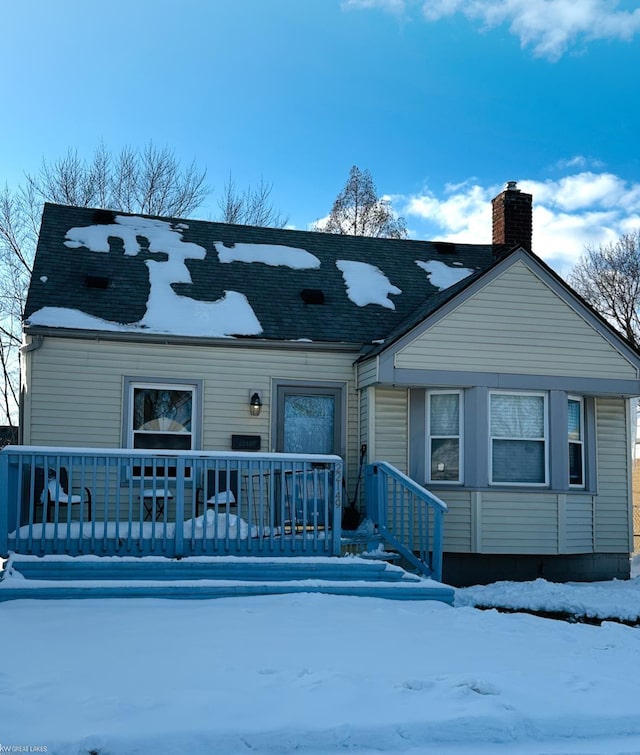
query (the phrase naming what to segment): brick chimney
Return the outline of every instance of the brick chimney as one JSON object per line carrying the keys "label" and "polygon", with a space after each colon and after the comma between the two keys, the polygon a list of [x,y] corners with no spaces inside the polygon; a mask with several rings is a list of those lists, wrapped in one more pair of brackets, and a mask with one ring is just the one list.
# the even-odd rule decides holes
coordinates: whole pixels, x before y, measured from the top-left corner
{"label": "brick chimney", "polygon": [[511,181],[506,184],[505,190],[492,200],[493,236],[493,244],[501,246],[505,250],[510,249],[516,246],[521,246],[530,252],[532,248],[532,195],[519,191],[516,181]]}

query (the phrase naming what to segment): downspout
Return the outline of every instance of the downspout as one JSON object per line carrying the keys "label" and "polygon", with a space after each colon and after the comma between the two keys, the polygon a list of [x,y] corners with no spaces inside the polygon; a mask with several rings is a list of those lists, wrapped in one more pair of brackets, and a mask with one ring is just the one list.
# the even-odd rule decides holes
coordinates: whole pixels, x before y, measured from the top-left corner
{"label": "downspout", "polygon": [[20,352],[23,354],[39,349],[42,345],[44,340],[44,336],[40,335],[34,335],[30,336],[31,342],[23,344],[20,348]]}
{"label": "downspout", "polygon": [[28,412],[25,405],[26,403],[26,393],[25,386],[29,384],[30,372],[30,361],[26,355],[42,347],[44,340],[44,336],[40,335],[34,335],[30,336],[24,336],[30,339],[28,343],[24,343],[20,348],[21,368],[21,378],[18,423],[18,444],[23,445],[24,441],[25,430],[28,414],[30,422],[30,407]]}
{"label": "downspout", "polygon": [[626,399],[627,407],[627,420],[629,424],[628,431],[628,446],[629,450],[627,454],[628,468],[627,478],[628,488],[628,521],[629,543],[629,553],[632,554],[635,549],[635,535],[637,534],[634,529],[635,517],[636,508],[640,506],[640,501],[636,500],[635,487],[634,483],[637,475],[640,471],[636,469],[636,465],[640,465],[638,458],[638,419],[639,401],[637,397]]}

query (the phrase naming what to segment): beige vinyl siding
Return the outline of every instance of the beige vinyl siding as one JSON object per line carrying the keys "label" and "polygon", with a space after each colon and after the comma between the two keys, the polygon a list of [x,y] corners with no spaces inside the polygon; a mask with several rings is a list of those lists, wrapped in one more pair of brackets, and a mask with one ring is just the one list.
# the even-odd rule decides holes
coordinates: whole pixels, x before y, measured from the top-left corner
{"label": "beige vinyl siding", "polygon": [[364,388],[378,381],[378,358],[375,357],[370,360],[357,365],[357,388]]}
{"label": "beige vinyl siding", "polygon": [[[437,495],[447,503],[449,509],[445,517],[444,550],[450,552],[471,552],[524,554],[587,553],[593,551],[593,525],[594,497],[588,494],[524,493],[500,491],[488,491],[476,492],[458,489],[447,490],[437,489]],[[478,532],[478,543],[476,548],[473,541],[473,530]],[[478,503],[477,510],[472,504],[472,496],[476,496]]]}
{"label": "beige vinyl siding", "polygon": [[353,495],[359,460],[359,449],[360,445],[358,432],[359,422],[359,412],[358,397],[354,387],[353,355],[349,355],[345,358],[343,354],[344,363],[339,367],[340,373],[344,369],[348,374],[341,378],[332,379],[348,382],[346,417],[347,446],[344,472],[349,498]]}
{"label": "beige vinyl siding", "polygon": [[515,374],[559,375],[602,378],[635,379],[637,375],[634,367],[527,267],[520,260],[397,353],[394,364],[397,368],[500,372]]}
{"label": "beige vinyl siding", "polygon": [[593,528],[595,496],[586,495],[566,495],[565,514],[565,543],[563,553],[584,553],[594,551],[594,533]]}
{"label": "beige vinyl siding", "polygon": [[472,525],[471,510],[471,492],[464,490],[437,490],[436,495],[447,504],[448,510],[444,518],[444,550],[451,552],[471,552],[471,529]]}
{"label": "beige vinyl siding", "polygon": [[393,465],[403,472],[407,474],[408,438],[408,391],[404,389],[383,388],[375,387],[375,460],[385,461]]}
{"label": "beige vinyl siding", "polygon": [[558,552],[558,534],[557,495],[549,493],[519,493],[491,491],[482,493],[481,514],[481,552],[488,553],[551,554]]}
{"label": "beige vinyl siding", "polygon": [[[360,461],[359,452],[360,447],[363,443],[369,445],[368,432],[369,434],[369,409],[368,394],[366,390],[358,392],[357,396],[359,413],[358,459],[358,466]],[[365,470],[363,465],[358,495],[358,504],[364,507],[365,493],[364,488]],[[371,453],[372,449],[368,448],[362,465],[368,464],[371,459]],[[357,478],[357,468],[350,482],[353,489]],[[350,489],[349,493],[351,498],[354,494],[354,490]]]}
{"label": "beige vinyl siding", "polygon": [[596,416],[598,443],[598,466],[599,474],[595,516],[595,540],[597,552],[627,552],[630,548],[630,460],[627,448],[628,429],[627,422],[627,403],[624,399],[600,398],[596,400]]}
{"label": "beige vinyl siding", "polygon": [[[347,411],[349,463],[353,464],[357,456],[358,407],[353,382],[354,353],[254,348],[187,346],[52,338],[46,337],[40,348],[27,353],[31,375],[31,393],[27,398],[32,423],[25,427],[24,443],[35,445],[90,446],[113,448],[122,446],[123,377],[203,381],[203,406],[201,411],[203,423],[203,448],[209,450],[230,450],[231,433],[261,434],[263,451],[272,450],[270,434],[271,380],[339,381],[348,384]],[[251,390],[262,391],[263,407],[260,417],[251,417],[247,408]]]}
{"label": "beige vinyl siding", "polygon": [[369,414],[368,395],[366,390],[358,392],[359,410],[359,444],[368,444],[369,422]]}

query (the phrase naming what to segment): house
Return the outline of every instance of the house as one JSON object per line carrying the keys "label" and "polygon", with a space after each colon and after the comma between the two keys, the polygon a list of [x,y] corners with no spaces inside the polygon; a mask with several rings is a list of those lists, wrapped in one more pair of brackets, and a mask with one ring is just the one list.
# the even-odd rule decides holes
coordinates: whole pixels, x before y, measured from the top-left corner
{"label": "house", "polygon": [[[444,581],[459,585],[501,579],[600,579],[628,576],[632,543],[630,398],[640,395],[640,355],[532,251],[532,198],[511,182],[493,201],[493,243],[467,244],[355,237],[136,215],[46,204],[24,316],[23,377],[20,424],[21,442],[31,447],[123,449],[152,449],[160,454],[202,451],[338,455],[344,462],[347,496],[353,498],[360,471],[360,450],[366,446],[366,463],[384,462],[446,502],[448,510],[444,532]],[[369,496],[378,467],[372,466],[359,490]]]}

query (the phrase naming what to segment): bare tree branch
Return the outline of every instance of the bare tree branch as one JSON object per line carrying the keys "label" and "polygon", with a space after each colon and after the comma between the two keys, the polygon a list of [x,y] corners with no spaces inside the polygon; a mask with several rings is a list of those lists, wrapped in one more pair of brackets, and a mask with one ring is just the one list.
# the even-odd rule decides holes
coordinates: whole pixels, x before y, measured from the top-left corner
{"label": "bare tree branch", "polygon": [[261,178],[260,183],[254,187],[249,186],[241,193],[237,189],[234,181],[230,173],[228,180],[225,184],[218,205],[220,212],[219,218],[222,222],[257,226],[283,228],[287,223],[289,218],[275,209],[271,201],[272,184],[266,182]]}
{"label": "bare tree branch", "polygon": [[[47,201],[63,204],[173,217],[188,217],[202,204],[209,194],[205,170],[200,170],[194,162],[183,166],[168,147],[160,148],[149,142],[142,150],[127,146],[114,154],[101,142],[90,159],[85,160],[72,148],[64,156],[51,162],[45,158],[35,173],[27,174],[24,184],[13,191],[7,185],[0,193],[0,367],[2,371],[0,382],[0,413],[5,412],[10,422],[18,403],[20,377],[18,356],[22,333],[21,322],[38,235],[43,203]],[[261,179],[259,186],[239,192],[230,176],[219,203],[225,222],[267,226],[283,227],[288,220],[271,203],[272,185]]]}
{"label": "bare tree branch", "polygon": [[394,238],[406,238],[407,234],[404,218],[396,216],[389,201],[378,197],[371,173],[367,170],[361,170],[356,166],[352,166],[349,177],[344,187],[337,197],[325,223],[316,223],[314,230],[346,235]]}
{"label": "bare tree branch", "polygon": [[636,347],[640,347],[640,228],[632,233],[621,236],[617,241],[597,247],[587,247],[585,253],[570,274],[568,280],[577,292],[615,327],[623,333]]}
{"label": "bare tree branch", "polygon": [[185,167],[180,164],[172,151],[167,148],[160,149],[150,143],[140,151],[126,146],[116,156],[101,143],[90,160],[83,159],[71,148],[63,157],[51,162],[44,158],[38,172],[26,175],[25,184],[12,191],[7,185],[0,193],[0,366],[2,373],[0,384],[0,412],[6,412],[9,422],[15,414],[19,392],[19,367],[18,350],[21,343],[21,322],[38,234],[43,202],[47,201],[78,206],[91,206],[115,210],[179,217],[187,216],[200,206],[209,193],[205,180],[207,171],[197,169],[195,162]]}

